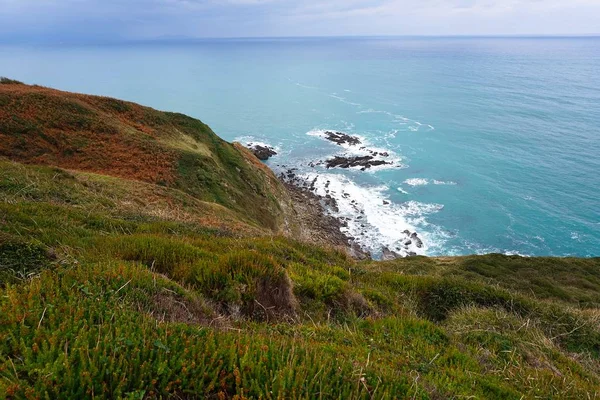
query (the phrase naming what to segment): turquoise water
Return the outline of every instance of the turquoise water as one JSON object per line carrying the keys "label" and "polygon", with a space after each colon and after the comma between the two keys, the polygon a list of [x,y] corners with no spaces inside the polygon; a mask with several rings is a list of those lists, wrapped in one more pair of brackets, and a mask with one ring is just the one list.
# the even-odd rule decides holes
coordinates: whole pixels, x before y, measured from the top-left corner
{"label": "turquoise water", "polygon": [[[132,44],[128,45],[29,47],[0,46],[0,75],[66,90],[112,96],[199,117],[227,140],[258,141],[274,144],[281,153],[268,162],[275,170],[297,166],[300,174],[312,179],[318,174],[317,188],[322,191],[327,179],[342,203],[338,215],[350,218],[351,233],[376,254],[382,244],[394,247],[404,229],[416,230],[423,238],[426,246],[418,251],[428,255],[498,252],[528,255],[600,256],[600,38],[357,38],[353,39],[299,39],[209,40],[183,44]],[[318,137],[319,130],[338,130],[363,137],[368,147],[386,149],[397,162],[392,168],[373,171],[311,169],[308,163],[347,151]],[[365,216],[358,222],[350,203],[343,201],[346,192]]]}

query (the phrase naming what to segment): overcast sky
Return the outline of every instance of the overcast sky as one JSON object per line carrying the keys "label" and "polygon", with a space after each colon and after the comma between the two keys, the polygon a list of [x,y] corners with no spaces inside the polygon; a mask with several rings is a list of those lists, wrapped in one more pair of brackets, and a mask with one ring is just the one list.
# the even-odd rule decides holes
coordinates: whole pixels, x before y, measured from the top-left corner
{"label": "overcast sky", "polygon": [[50,0],[0,0],[0,42],[15,40],[113,40],[146,39],[165,37],[333,36],[354,35],[478,35],[515,34],[600,34],[600,0]]}

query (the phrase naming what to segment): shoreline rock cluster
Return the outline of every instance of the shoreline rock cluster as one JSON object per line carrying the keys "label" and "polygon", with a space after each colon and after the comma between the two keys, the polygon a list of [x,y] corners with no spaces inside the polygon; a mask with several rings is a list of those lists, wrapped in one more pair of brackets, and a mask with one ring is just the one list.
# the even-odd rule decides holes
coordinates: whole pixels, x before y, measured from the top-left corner
{"label": "shoreline rock cluster", "polygon": [[296,177],[291,179],[282,173],[279,178],[290,195],[301,220],[303,225],[310,235],[310,241],[321,244],[326,243],[345,248],[349,255],[358,260],[362,260],[371,259],[371,254],[362,250],[360,246],[353,239],[342,232],[342,228],[348,224],[341,219],[328,214],[326,211],[327,204],[335,206],[335,200],[331,196],[327,199],[316,194],[307,187],[300,184],[300,180]]}
{"label": "shoreline rock cluster", "polygon": [[[344,169],[357,167],[364,171],[374,166],[387,165],[391,165],[394,163],[380,159],[389,157],[389,153],[385,152],[380,152],[369,150],[364,146],[358,149],[369,153],[368,155],[358,156],[338,155],[325,161],[325,165],[327,169],[334,168],[344,168]],[[360,138],[341,132],[326,131],[324,134],[324,138],[341,146],[345,145],[354,146],[362,145]],[[324,163],[320,162],[317,165]],[[382,157],[379,159],[376,157]]]}
{"label": "shoreline rock cluster", "polygon": [[[303,179],[296,174],[297,168],[290,168],[280,174],[279,178],[292,194],[295,204],[305,208],[308,203],[313,210],[310,224],[316,227],[328,237],[334,238],[335,245],[346,246],[351,256],[359,260],[372,259],[372,254],[364,249],[356,242],[356,238],[342,233],[341,229],[348,226],[349,219],[331,216],[328,212],[339,212],[339,207],[336,199],[328,191],[324,197],[316,193],[316,178],[312,180]],[[404,230],[405,237],[400,244],[403,249],[398,248],[393,250],[386,246],[381,246],[382,260],[391,260],[408,257],[417,256],[416,252],[410,250],[411,245],[421,249],[424,244],[418,233]],[[357,215],[356,219],[361,221],[364,217],[364,212],[355,207]],[[405,255],[398,253],[404,249]],[[349,196],[347,193],[342,196]]]}
{"label": "shoreline rock cluster", "polygon": [[417,236],[419,235],[415,232],[411,232],[408,230],[404,230],[403,233],[407,236],[402,242],[402,246],[405,248],[407,255],[403,256],[395,251],[390,249],[386,246],[382,247],[382,260],[387,261],[407,257],[413,257],[419,255],[416,253],[408,250],[409,246],[413,244],[418,248],[422,248],[423,244],[422,239]]}

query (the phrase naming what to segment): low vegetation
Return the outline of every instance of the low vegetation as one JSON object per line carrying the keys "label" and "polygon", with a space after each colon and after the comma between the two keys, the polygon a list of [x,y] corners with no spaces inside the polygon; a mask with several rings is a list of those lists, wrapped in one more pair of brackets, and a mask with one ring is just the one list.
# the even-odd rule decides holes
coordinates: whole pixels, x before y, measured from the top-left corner
{"label": "low vegetation", "polygon": [[[510,399],[541,398],[600,399],[600,259],[553,259],[495,255],[443,258],[418,257],[387,262],[355,261],[339,250],[300,243],[272,229],[280,214],[256,210],[280,196],[269,192],[270,177],[260,164],[235,147],[212,143],[213,137],[187,161],[180,161],[169,171],[171,182],[154,182],[150,179],[127,179],[111,171],[75,170],[68,160],[66,170],[60,158],[26,158],[5,148],[0,166],[0,398],[19,399],[125,398],[132,399],[174,398],[265,399],[301,398],[428,399],[473,398]],[[234,179],[235,171],[248,169],[244,179],[267,196],[261,203],[229,203],[245,193],[241,182]],[[174,116],[173,124],[196,142],[209,132],[185,117]],[[6,113],[0,117],[0,136],[22,135],[26,148],[40,138],[37,130],[7,131]],[[124,114],[139,106],[108,99],[78,101]],[[218,175],[201,175],[214,168],[202,155],[207,151],[227,173],[219,178],[227,181],[231,191],[210,180]],[[172,147],[177,150],[192,143],[187,139]],[[254,210],[240,215],[242,207]]]}

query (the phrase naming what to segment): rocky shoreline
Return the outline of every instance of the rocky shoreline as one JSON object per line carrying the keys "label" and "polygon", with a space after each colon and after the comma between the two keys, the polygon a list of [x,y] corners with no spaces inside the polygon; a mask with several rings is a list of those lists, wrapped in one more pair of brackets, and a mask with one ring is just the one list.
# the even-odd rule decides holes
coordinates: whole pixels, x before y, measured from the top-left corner
{"label": "rocky shoreline", "polygon": [[[329,189],[330,182],[321,183],[320,195],[315,185],[318,177],[311,180],[298,175],[298,168],[290,168],[284,165],[278,165],[280,173],[278,177],[287,190],[294,204],[294,210],[304,233],[302,239],[321,244],[325,243],[337,247],[345,248],[350,256],[359,260],[372,259],[372,254],[362,248],[357,238],[345,234],[343,230],[348,231],[349,221],[359,227],[359,231],[354,230],[353,234],[363,238],[367,229],[364,211],[358,205],[347,193],[339,193],[345,197],[336,199],[337,194]],[[358,152],[366,155],[354,155],[348,154],[336,155],[328,159],[311,162],[307,165],[312,168],[319,166],[326,169],[335,168],[358,168],[363,171],[375,166],[395,164],[387,159],[390,155],[385,151],[379,151],[365,147],[359,137],[346,134],[342,132],[325,131],[321,137],[345,148],[357,147]],[[404,236],[399,242],[394,244],[393,248],[382,245],[380,249],[374,249],[382,260],[391,260],[418,255],[416,251],[424,246],[423,242],[416,232],[405,230],[398,236]],[[259,159],[264,161],[277,154],[272,146],[250,143],[246,145]],[[350,201],[357,214],[353,217],[335,217],[340,212],[338,201],[346,202]],[[383,200],[383,205],[389,206],[391,202]]]}
{"label": "rocky shoreline", "polygon": [[304,239],[317,244],[321,244],[325,243],[335,247],[344,248],[350,256],[358,260],[362,260],[371,259],[371,254],[362,250],[360,246],[350,237],[344,234],[342,230],[346,223],[345,221],[327,214],[325,206],[326,200],[317,195],[305,187],[299,185],[280,176],[281,181],[288,192],[294,204],[294,208],[306,234]]}
{"label": "rocky shoreline", "polygon": [[[350,256],[356,259],[363,260],[372,258],[372,254],[361,247],[354,237],[344,234],[341,230],[349,225],[345,219],[332,216],[329,212],[339,212],[336,199],[329,194],[322,196],[315,193],[314,181],[308,181],[296,175],[296,168],[291,168],[282,173],[278,177],[290,194],[296,209],[300,211],[303,223],[308,226],[318,242],[346,248]],[[416,252],[409,250],[409,246],[413,245],[421,249],[424,244],[418,233],[404,230],[405,239],[400,243],[404,251],[404,255],[385,246],[381,246],[381,259],[387,261],[401,258],[417,256]],[[359,210],[356,219],[362,219],[363,215]]]}

